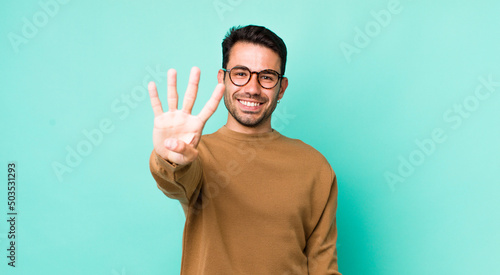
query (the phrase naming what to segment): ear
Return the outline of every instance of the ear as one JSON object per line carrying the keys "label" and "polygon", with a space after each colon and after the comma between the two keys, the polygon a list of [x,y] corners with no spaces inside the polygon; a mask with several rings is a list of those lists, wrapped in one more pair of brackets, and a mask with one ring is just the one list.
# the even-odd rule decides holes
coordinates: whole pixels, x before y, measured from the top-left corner
{"label": "ear", "polygon": [[225,73],[222,69],[219,69],[217,76],[218,81],[219,85],[221,83],[223,84],[224,83],[224,79]]}
{"label": "ear", "polygon": [[278,100],[280,100],[283,96],[288,86],[288,78],[284,77],[281,79],[281,83],[279,91]]}

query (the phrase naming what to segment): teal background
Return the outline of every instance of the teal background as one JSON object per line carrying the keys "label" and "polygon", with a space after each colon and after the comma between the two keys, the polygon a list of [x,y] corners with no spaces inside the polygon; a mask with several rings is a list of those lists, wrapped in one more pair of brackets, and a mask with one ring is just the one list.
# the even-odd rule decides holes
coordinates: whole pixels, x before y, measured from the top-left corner
{"label": "teal background", "polygon": [[[216,74],[221,65],[220,43],[229,26],[255,24],[266,26],[283,38],[288,48],[287,74],[290,84],[273,120],[274,125],[282,134],[302,140],[324,153],[336,172],[339,180],[338,233],[339,268],[342,274],[500,274],[499,194],[500,138],[500,85],[490,86],[489,97],[474,104],[475,90],[481,84],[480,77],[500,83],[500,2],[491,0],[473,1],[421,1],[401,0],[386,26],[381,26],[371,13],[389,9],[392,1],[262,1],[229,0],[185,1],[69,1],[52,6],[52,15],[43,23],[44,10],[38,1],[7,1],[0,12],[1,92],[0,108],[2,183],[0,187],[0,274],[179,274],[184,216],[180,205],[160,193],[149,171],[148,159],[152,149],[153,114],[147,94],[141,92],[150,69],[161,71],[150,78],[157,83],[161,98],[166,98],[166,72],[168,68],[178,69],[179,92],[185,90],[190,67],[199,66],[202,72],[199,94],[194,113],[199,112],[217,83]],[[7,163],[12,161],[17,164],[16,268],[7,266]],[[102,120],[110,122],[112,131],[104,134],[101,142],[89,149],[78,165],[58,177],[53,168],[54,163],[66,164],[67,147],[74,149],[88,140],[82,132],[98,128]],[[357,28],[365,32],[367,24],[375,34],[351,55],[345,54],[340,45],[356,46]],[[227,113],[222,103],[206,126],[204,133],[214,132],[225,123]],[[428,147],[426,155],[414,141],[431,139],[434,129],[441,129],[444,141]],[[402,177],[398,170],[404,158],[408,161],[413,152],[414,162],[412,175]],[[38,25],[28,38],[23,33],[24,25],[39,19]],[[459,116],[453,109],[458,105],[470,104],[468,114]],[[399,181],[387,179],[388,172],[400,176]],[[13,36],[26,40],[20,44],[10,42]]]}

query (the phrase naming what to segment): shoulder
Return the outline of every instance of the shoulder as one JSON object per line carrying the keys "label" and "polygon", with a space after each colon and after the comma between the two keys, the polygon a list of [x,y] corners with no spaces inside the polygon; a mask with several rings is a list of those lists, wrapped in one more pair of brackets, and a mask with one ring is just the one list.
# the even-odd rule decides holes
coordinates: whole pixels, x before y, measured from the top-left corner
{"label": "shoulder", "polygon": [[290,138],[282,135],[280,139],[276,140],[285,148],[282,148],[291,153],[289,154],[298,160],[302,165],[316,169],[324,170],[326,174],[327,173],[334,173],[332,168],[325,156],[320,152],[310,145],[306,143],[299,139]]}
{"label": "shoulder", "polygon": [[276,141],[281,143],[282,145],[295,152],[298,154],[300,154],[304,157],[310,158],[318,161],[327,162],[326,158],[317,150],[312,146],[306,143],[299,139],[290,138],[282,135],[282,136]]}

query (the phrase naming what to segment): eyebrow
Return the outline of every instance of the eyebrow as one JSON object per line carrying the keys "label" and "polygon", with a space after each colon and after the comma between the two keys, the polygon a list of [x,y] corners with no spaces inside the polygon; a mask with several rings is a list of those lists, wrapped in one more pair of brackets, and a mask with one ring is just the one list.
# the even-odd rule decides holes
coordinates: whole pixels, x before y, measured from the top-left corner
{"label": "eyebrow", "polygon": [[241,67],[249,69],[252,72],[259,72],[269,70],[275,71],[276,72],[280,75],[282,74],[278,71],[280,70],[273,69],[271,68],[267,68],[259,71],[253,70],[252,69],[247,67],[248,66],[240,65],[236,65],[231,68],[230,69],[236,68],[237,67]]}

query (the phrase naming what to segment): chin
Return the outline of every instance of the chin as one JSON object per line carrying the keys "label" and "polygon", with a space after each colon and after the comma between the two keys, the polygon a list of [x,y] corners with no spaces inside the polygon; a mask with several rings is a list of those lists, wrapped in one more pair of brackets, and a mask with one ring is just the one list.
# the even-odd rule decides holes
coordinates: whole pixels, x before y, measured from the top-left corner
{"label": "chin", "polygon": [[237,122],[239,122],[241,125],[252,128],[255,128],[259,126],[263,123],[264,119],[264,117],[254,118],[256,119],[243,118],[238,116],[234,116],[233,114],[233,116]]}
{"label": "chin", "polygon": [[251,128],[256,128],[264,124],[270,117],[269,110],[267,109],[261,110],[261,112],[256,114],[254,113],[245,113],[241,110],[237,108],[233,102],[229,102],[225,96],[224,101],[226,108],[230,114],[240,125]]}

